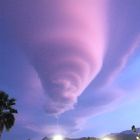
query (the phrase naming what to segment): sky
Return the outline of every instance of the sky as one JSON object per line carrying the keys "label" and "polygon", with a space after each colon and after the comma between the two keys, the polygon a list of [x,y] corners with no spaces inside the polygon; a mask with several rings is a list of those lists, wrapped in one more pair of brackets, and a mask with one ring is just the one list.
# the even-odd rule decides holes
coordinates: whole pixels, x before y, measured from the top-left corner
{"label": "sky", "polygon": [[80,137],[93,136],[100,137],[104,135],[130,129],[133,124],[140,128],[140,113],[139,109],[140,103],[140,51],[140,0],[50,0],[0,0],[0,86],[0,90],[6,91],[10,96],[16,98],[17,102],[16,107],[18,111],[15,124],[10,132],[4,132],[3,136],[3,140],[23,140],[30,138],[33,140],[38,140],[46,136],[51,137],[56,134],[61,134],[67,137]]}

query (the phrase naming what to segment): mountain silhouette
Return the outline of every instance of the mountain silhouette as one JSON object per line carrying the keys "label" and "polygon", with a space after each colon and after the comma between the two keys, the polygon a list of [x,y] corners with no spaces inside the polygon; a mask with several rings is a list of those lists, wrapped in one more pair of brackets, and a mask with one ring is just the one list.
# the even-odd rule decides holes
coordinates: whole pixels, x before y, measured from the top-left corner
{"label": "mountain silhouette", "polygon": [[[136,138],[137,134],[138,133],[139,133],[140,133],[140,128],[137,128],[137,133],[136,132],[135,134],[132,130],[126,130],[119,133],[112,133],[105,136],[103,136],[111,139],[114,140],[136,140]],[[63,140],[102,140],[102,138],[90,137],[83,137],[79,138],[66,138]],[[41,140],[53,140],[51,138],[45,137]]]}
{"label": "mountain silhouette", "polygon": [[137,133],[135,133],[131,130],[121,131],[123,132],[117,133],[113,133],[106,136],[107,137],[108,137],[114,140],[136,140],[136,137],[139,132],[140,132],[140,128],[137,128]]}

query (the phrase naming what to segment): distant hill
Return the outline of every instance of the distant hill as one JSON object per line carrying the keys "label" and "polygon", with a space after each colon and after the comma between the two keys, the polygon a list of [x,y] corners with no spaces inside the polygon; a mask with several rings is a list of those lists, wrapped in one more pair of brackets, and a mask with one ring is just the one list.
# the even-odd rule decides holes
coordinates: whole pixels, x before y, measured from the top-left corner
{"label": "distant hill", "polygon": [[45,137],[41,140],[51,140],[47,137]]}
{"label": "distant hill", "polygon": [[[120,133],[127,134],[135,134],[131,131],[133,130],[125,130],[127,131],[123,131]],[[137,128],[138,133],[140,133],[140,128]]]}
{"label": "distant hill", "polygon": [[[99,138],[91,137],[84,137],[80,138],[65,138],[65,140],[101,140]],[[46,137],[45,137],[41,140],[52,140],[50,138]]]}
{"label": "distant hill", "polygon": [[[136,138],[137,134],[133,132],[131,131],[133,130],[125,130],[127,131],[123,131],[119,133],[112,133],[108,135],[104,136],[107,137],[108,137],[112,139],[113,140],[136,140]],[[65,138],[65,140],[101,140],[101,139],[93,137],[84,137],[80,138]],[[45,137],[41,140],[52,140],[49,138]],[[137,130],[140,134],[140,128],[137,128]]]}
{"label": "distant hill", "polygon": [[[136,138],[137,134],[133,132],[131,131],[133,130],[125,130],[127,131],[123,131],[119,133],[114,133],[106,136],[113,139],[114,140],[136,140]],[[138,128],[137,131],[140,132],[140,128]]]}
{"label": "distant hill", "polygon": [[109,136],[108,137],[114,140],[136,140],[136,135],[134,134],[126,134],[120,133],[122,134],[118,134]]}

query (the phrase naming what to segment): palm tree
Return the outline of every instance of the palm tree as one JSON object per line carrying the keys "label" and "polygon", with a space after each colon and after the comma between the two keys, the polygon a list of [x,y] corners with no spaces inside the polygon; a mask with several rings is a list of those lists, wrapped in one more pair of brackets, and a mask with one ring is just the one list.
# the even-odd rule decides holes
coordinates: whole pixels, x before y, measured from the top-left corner
{"label": "palm tree", "polygon": [[136,128],[134,124],[131,128],[133,132],[136,132]]}
{"label": "palm tree", "polygon": [[0,91],[0,139],[2,134],[2,133],[4,129],[8,131],[11,129],[14,124],[15,120],[14,114],[17,113],[17,110],[12,107],[16,104],[15,102],[17,101],[13,98],[9,98],[8,94],[6,92],[2,91]]}
{"label": "palm tree", "polygon": [[136,139],[139,140],[140,140],[140,133],[136,131],[138,130],[136,128],[134,124],[131,128],[133,132],[135,132],[137,134]]}

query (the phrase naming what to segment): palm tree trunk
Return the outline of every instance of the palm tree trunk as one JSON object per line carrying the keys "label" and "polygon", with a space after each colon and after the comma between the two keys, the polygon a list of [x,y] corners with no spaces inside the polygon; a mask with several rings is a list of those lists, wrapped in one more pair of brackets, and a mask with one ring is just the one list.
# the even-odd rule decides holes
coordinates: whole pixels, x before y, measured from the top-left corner
{"label": "palm tree trunk", "polygon": [[1,138],[2,136],[2,132],[3,130],[0,124],[0,140],[3,138]]}
{"label": "palm tree trunk", "polygon": [[2,139],[2,133],[4,129],[4,125],[0,122],[0,140]]}
{"label": "palm tree trunk", "polygon": [[0,130],[0,140],[1,140],[2,134],[2,130]]}
{"label": "palm tree trunk", "polygon": [[0,131],[0,140],[1,140],[2,135]]}
{"label": "palm tree trunk", "polygon": [[2,140],[2,137],[3,127],[0,127],[0,140]]}

